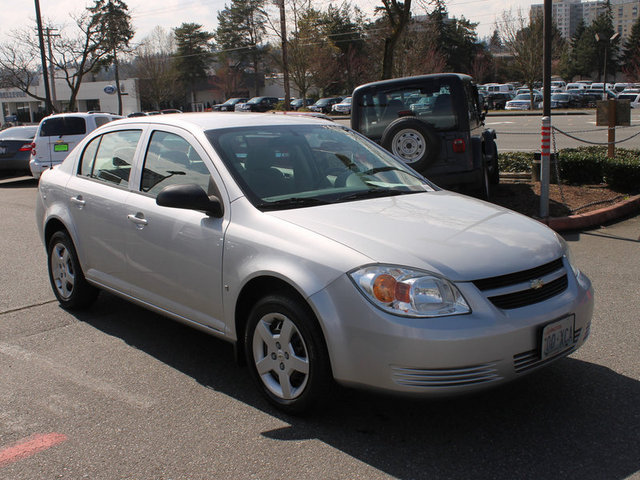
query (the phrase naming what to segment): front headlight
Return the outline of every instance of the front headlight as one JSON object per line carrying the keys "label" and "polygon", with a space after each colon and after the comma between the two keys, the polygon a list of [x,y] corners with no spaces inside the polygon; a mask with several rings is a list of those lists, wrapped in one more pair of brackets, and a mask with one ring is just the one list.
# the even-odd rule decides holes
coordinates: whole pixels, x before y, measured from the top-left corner
{"label": "front headlight", "polygon": [[569,263],[574,274],[577,279],[579,278],[581,272],[576,265],[574,257],[568,244],[560,234],[556,234],[561,244],[563,249],[564,255]]}
{"label": "front headlight", "polygon": [[349,274],[354,283],[367,299],[379,308],[391,314],[415,317],[435,317],[465,314],[471,311],[463,296],[454,284],[444,278],[434,274],[395,266],[374,265],[361,268]]}

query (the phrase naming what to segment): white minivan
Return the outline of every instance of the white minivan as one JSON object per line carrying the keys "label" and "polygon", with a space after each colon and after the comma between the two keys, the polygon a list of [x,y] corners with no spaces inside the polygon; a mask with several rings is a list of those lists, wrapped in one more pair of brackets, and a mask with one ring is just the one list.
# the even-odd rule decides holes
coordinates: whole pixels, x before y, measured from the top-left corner
{"label": "white minivan", "polygon": [[62,162],[71,151],[88,133],[105,124],[124,117],[108,113],[94,112],[75,112],[73,113],[56,114],[45,117],[40,123],[32,145],[31,158],[29,165],[32,174],[37,180],[43,171]]}

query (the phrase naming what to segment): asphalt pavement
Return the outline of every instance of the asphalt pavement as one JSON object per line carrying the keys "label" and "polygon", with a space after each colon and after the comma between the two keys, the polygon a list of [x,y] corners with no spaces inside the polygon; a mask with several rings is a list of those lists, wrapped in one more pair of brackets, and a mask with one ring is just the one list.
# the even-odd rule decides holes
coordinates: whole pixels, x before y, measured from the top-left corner
{"label": "asphalt pavement", "polygon": [[580,266],[594,283],[596,302],[590,340],[573,355],[509,385],[477,395],[440,401],[415,401],[350,390],[338,390],[320,411],[307,418],[288,417],[273,409],[257,394],[246,369],[235,365],[230,345],[104,293],[90,310],[75,315],[58,308],[48,283],[45,252],[38,238],[34,219],[35,185],[33,180],[0,180],[0,266],[0,426],[0,478],[10,480],[57,479],[275,479],[573,479],[588,480],[640,478],[640,332],[637,325],[640,306],[640,215],[601,228],[565,235]]}

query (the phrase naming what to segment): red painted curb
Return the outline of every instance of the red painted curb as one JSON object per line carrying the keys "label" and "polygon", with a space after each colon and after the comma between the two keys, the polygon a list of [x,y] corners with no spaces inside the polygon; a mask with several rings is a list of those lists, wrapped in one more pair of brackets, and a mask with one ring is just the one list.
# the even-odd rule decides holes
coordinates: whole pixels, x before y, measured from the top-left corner
{"label": "red painted curb", "polygon": [[540,220],[551,228],[556,231],[563,231],[576,230],[594,227],[602,224],[628,215],[640,209],[640,194],[629,199],[610,206],[582,214],[574,215],[563,217],[550,217],[548,221]]}
{"label": "red painted curb", "polygon": [[67,435],[56,433],[50,433],[48,434],[36,434],[13,445],[0,450],[0,468],[10,463],[26,458],[67,440]]}

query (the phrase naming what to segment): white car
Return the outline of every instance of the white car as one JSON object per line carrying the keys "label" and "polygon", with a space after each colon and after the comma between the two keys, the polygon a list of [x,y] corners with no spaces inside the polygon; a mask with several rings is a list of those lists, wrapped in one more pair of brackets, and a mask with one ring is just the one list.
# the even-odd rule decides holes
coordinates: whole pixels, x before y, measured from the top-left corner
{"label": "white car", "polygon": [[351,112],[351,107],[352,97],[347,97],[339,103],[332,105],[331,110],[333,113],[340,114],[349,115]]}
{"label": "white car", "polygon": [[631,108],[640,108],[640,92],[632,92],[624,91],[618,95],[617,99],[620,100],[629,100]]}
{"label": "white car", "polygon": [[[531,97],[529,93],[522,93],[517,95],[514,99],[507,101],[505,105],[505,110],[531,110]],[[538,109],[542,107],[542,96],[534,93],[534,104],[533,109]]]}
{"label": "white car", "polygon": [[61,163],[73,149],[88,133],[105,124],[123,117],[107,113],[94,113],[77,112],[73,113],[56,114],[48,116],[40,121],[31,152],[32,157],[29,163],[29,167],[32,174],[36,179],[40,177],[41,173],[45,170]]}
{"label": "white car", "polygon": [[72,310],[89,306],[101,289],[233,343],[245,360],[259,390],[276,406],[291,413],[307,409],[317,400],[330,400],[325,393],[332,382],[412,396],[443,396],[476,391],[508,382],[577,350],[589,336],[594,294],[589,279],[578,270],[563,239],[543,224],[499,206],[437,188],[371,140],[334,122],[293,115],[197,113],[134,118],[109,124],[87,136],[59,167],[42,173],[36,205],[37,225],[46,249],[51,287],[61,306]]}

